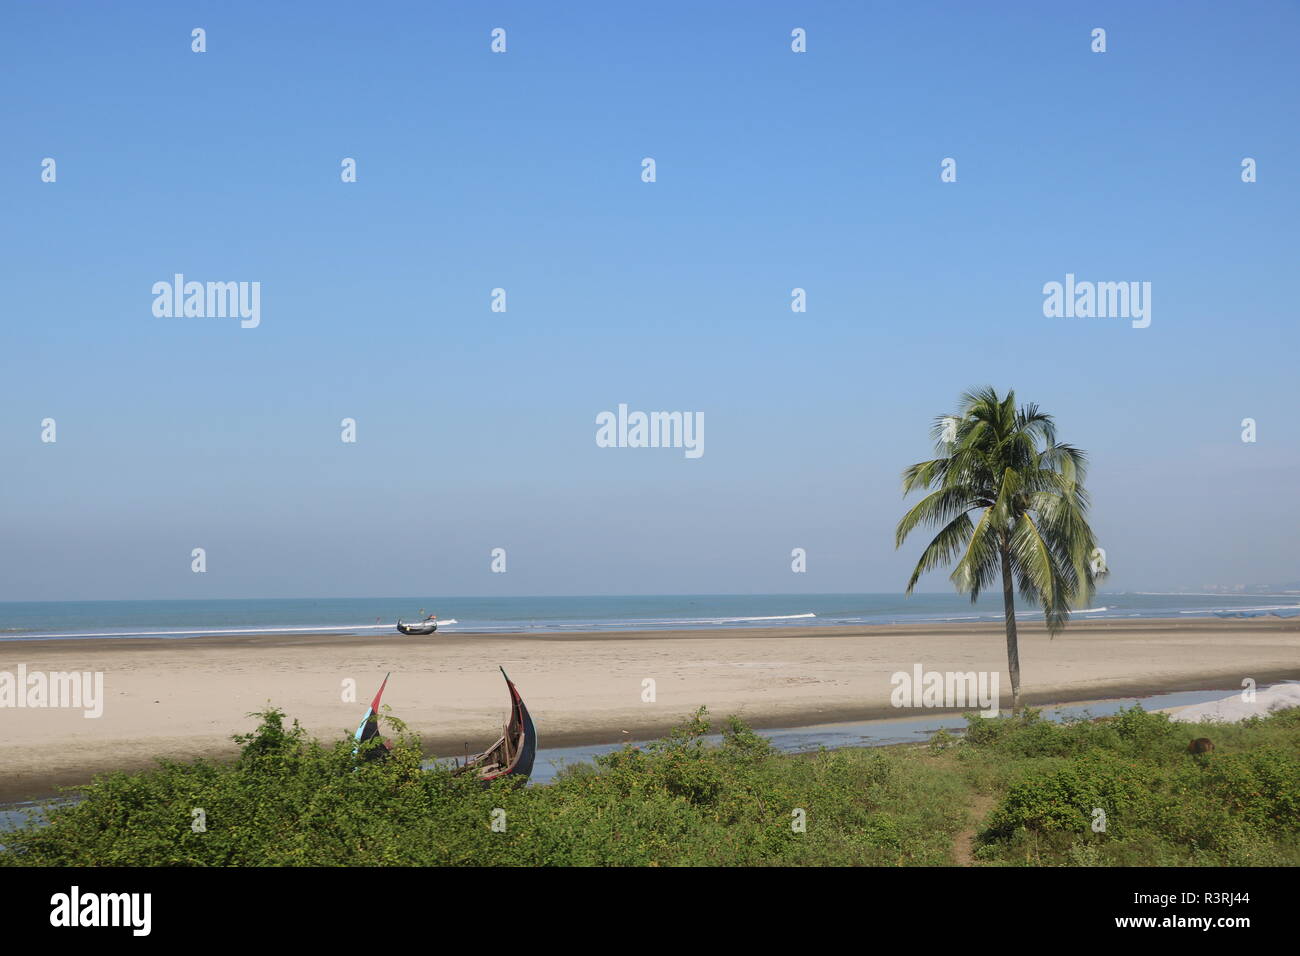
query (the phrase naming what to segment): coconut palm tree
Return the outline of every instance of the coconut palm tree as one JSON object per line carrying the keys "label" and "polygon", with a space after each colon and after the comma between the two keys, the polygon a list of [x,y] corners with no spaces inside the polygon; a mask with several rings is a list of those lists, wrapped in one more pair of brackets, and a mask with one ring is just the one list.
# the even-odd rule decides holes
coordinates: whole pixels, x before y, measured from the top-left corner
{"label": "coconut palm tree", "polygon": [[921,555],[906,588],[909,595],[923,572],[957,561],[950,578],[959,592],[969,593],[973,603],[1001,577],[1013,713],[1020,710],[1020,677],[1014,590],[1026,601],[1042,608],[1052,637],[1066,625],[1071,607],[1090,599],[1105,568],[1086,516],[1090,498],[1083,486],[1087,456],[1079,449],[1057,442],[1053,419],[1031,403],[1016,409],[1013,390],[1001,398],[993,388],[985,387],[962,394],[957,414],[938,417],[932,432],[940,457],[910,465],[903,473],[903,495],[918,489],[933,489],[903,516],[896,529],[896,546],[901,546],[911,531],[921,524],[940,529]]}

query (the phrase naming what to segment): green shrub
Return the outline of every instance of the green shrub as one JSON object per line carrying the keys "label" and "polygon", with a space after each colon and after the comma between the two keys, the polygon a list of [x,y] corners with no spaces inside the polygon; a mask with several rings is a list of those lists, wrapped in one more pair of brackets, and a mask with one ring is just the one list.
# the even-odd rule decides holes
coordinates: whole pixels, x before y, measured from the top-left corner
{"label": "green shrub", "polygon": [[[899,755],[840,750],[807,757],[777,755],[767,741],[734,718],[723,725],[721,746],[708,746],[709,716],[701,709],[661,740],[640,749],[629,746],[562,773],[550,787],[517,787],[504,780],[488,787],[443,769],[423,771],[418,741],[391,718],[383,718],[400,732],[387,761],[373,761],[354,755],[350,736],[327,747],[307,738],[301,727],[271,709],[252,733],[239,737],[240,755],[229,765],[163,762],[153,772],[102,776],[85,789],[82,801],[50,812],[50,825],[6,833],[0,865],[726,865],[943,863],[946,858],[961,784],[927,770],[916,787],[893,788]],[[191,830],[194,808],[205,811],[206,832]],[[492,830],[503,810],[505,829]],[[806,824],[802,833],[791,825],[801,818]]]}
{"label": "green shrub", "polygon": [[1064,832],[1078,835],[1090,831],[1096,809],[1104,811],[1110,831],[1143,796],[1150,777],[1139,769],[1102,753],[1095,753],[1076,758],[1059,768],[1012,787],[991,816],[985,832],[985,840],[993,840],[1009,837],[1020,827],[1035,833]]}
{"label": "green shrub", "polygon": [[[997,765],[1006,791],[985,823],[976,857],[989,862],[1055,862],[1073,865],[1247,865],[1300,863],[1300,722],[1289,712],[1241,726],[1176,725],[1165,716],[1132,708],[1105,722],[1061,726],[1050,736],[1030,724],[985,737],[996,754],[1015,754],[1017,759]],[[1187,753],[1187,740],[1211,732],[1222,742],[1209,755],[1194,757]],[[1105,812],[1105,831],[1091,832],[1095,808]]]}
{"label": "green shrub", "polygon": [[[953,862],[953,837],[966,826],[975,790],[996,798],[978,837],[975,858],[985,863],[1076,865],[1300,865],[1300,709],[1237,725],[1180,725],[1134,708],[1102,722],[1047,723],[1032,711],[1013,717],[969,717],[967,737],[953,746],[825,751],[785,756],[735,718],[723,722],[721,744],[709,744],[710,716],[701,708],[661,740],[640,748],[629,746],[562,771],[551,786],[518,787],[506,779],[487,786],[444,769],[423,770],[419,740],[392,716],[382,718],[397,736],[386,761],[357,755],[350,735],[322,745],[278,710],[265,711],[231,763],[165,761],[148,773],[104,775],[85,788],[81,801],[50,810],[49,824],[4,833],[0,865],[529,865],[935,865]],[[1217,749],[1201,758],[1185,753],[1188,739],[1210,734]],[[1095,808],[1106,814],[1105,832],[1092,832]]]}

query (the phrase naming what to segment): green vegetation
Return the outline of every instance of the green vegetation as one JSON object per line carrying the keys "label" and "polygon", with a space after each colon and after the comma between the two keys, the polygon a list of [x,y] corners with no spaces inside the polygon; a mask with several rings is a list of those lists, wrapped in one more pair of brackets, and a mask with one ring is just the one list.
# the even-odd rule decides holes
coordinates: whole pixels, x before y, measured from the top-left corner
{"label": "green vegetation", "polygon": [[[153,772],[105,775],[86,788],[81,802],[50,810],[49,824],[4,833],[0,865],[938,865],[956,861],[980,864],[1300,864],[1300,709],[1237,726],[1181,725],[1135,708],[1099,723],[1049,724],[1033,714],[991,720],[971,715],[966,737],[940,734],[927,746],[782,756],[735,718],[724,723],[722,745],[707,746],[708,718],[702,709],[667,737],[641,750],[629,747],[564,771],[553,786],[523,788],[502,781],[489,787],[442,770],[422,771],[418,740],[390,716],[398,738],[388,761],[357,760],[350,737],[322,746],[277,710],[265,711],[255,732],[238,738],[242,754],[230,764],[164,762]],[[1215,752],[1194,757],[1185,752],[1190,738],[1207,735],[1215,739]],[[1106,812],[1106,832],[1093,833],[1094,807]],[[207,830],[194,833],[195,808],[202,808]]]}
{"label": "green vegetation", "polygon": [[[968,781],[999,798],[975,840],[974,860],[1009,864],[1132,865],[1300,865],[1300,708],[1238,724],[1179,724],[1136,707],[1101,721],[1060,725],[1038,720],[1034,711],[1017,720],[971,718],[966,746],[955,755]],[[1213,753],[1193,757],[1187,751],[1189,740],[1209,735],[1216,745]],[[1104,813],[1105,832],[1092,831],[1098,809]]]}

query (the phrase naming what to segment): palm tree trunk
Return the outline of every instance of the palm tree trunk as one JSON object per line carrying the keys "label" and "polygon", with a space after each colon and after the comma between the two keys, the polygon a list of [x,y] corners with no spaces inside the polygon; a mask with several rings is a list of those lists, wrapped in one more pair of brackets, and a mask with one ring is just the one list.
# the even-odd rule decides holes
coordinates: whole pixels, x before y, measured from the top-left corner
{"label": "palm tree trunk", "polygon": [[1001,550],[1005,623],[1007,646],[1008,669],[1011,683],[1012,695],[1012,714],[1018,713],[1019,709],[1020,668],[1019,664],[1017,628],[1014,603],[1013,578],[1008,541],[1004,539]]}

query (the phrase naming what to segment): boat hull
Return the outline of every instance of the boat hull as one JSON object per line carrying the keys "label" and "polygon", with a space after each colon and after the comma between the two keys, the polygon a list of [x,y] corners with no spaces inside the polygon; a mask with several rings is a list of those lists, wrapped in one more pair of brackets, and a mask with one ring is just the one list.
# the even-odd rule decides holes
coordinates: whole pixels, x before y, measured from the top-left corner
{"label": "boat hull", "polygon": [[[506,777],[523,780],[531,774],[535,760],[537,748],[537,734],[535,725],[519,691],[501,668],[511,696],[511,717],[504,735],[493,747],[481,754],[470,758],[458,773],[476,772],[484,785]],[[509,754],[504,767],[484,773],[485,768],[499,762],[504,754]]]}

